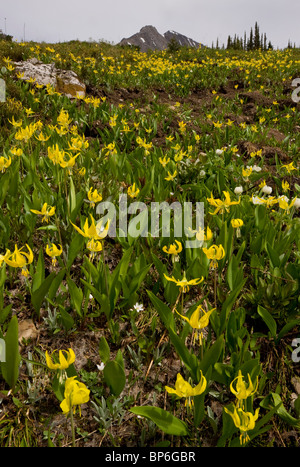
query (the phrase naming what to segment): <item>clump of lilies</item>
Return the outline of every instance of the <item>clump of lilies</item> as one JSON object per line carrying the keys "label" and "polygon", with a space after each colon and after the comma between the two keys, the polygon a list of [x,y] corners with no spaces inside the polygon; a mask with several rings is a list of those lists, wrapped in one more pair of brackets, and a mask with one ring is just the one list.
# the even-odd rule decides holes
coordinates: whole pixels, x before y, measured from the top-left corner
{"label": "clump of lilies", "polygon": [[83,382],[78,381],[77,375],[69,377],[67,373],[68,368],[75,362],[76,357],[72,347],[67,350],[54,350],[50,355],[47,350],[45,353],[46,363],[48,368],[56,373],[57,379],[63,390],[63,397],[60,404],[61,409],[65,415],[70,415],[73,448],[75,445],[75,431],[73,414],[74,416],[77,406],[81,417],[81,405],[86,403],[89,401],[90,391]]}
{"label": "clump of lilies", "polygon": [[248,432],[254,429],[256,420],[258,419],[259,413],[259,408],[256,409],[254,415],[251,411],[246,411],[246,400],[257,392],[258,386],[258,378],[256,378],[255,384],[252,380],[249,374],[247,375],[248,379],[248,383],[246,383],[242,374],[241,370],[238,371],[238,376],[234,378],[230,385],[231,392],[235,395],[236,399],[236,403],[233,408],[233,412],[226,407],[224,408],[225,412],[230,415],[235,425],[240,431],[240,444],[243,445],[250,441],[250,437]]}

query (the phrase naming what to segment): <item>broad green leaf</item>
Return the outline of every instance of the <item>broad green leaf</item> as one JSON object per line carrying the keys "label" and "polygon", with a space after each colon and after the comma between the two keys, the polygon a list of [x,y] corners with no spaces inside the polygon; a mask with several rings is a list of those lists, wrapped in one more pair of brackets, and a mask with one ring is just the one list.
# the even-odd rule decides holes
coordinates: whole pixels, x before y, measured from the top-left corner
{"label": "broad green leaf", "polygon": [[39,288],[32,292],[31,297],[31,301],[36,313],[38,313],[37,314],[39,318],[40,313],[40,309],[45,298],[52,283],[52,282],[56,275],[55,272],[51,272],[49,276],[48,275],[44,281],[43,281],[39,287]]}
{"label": "broad green leaf", "polygon": [[268,328],[271,334],[274,339],[276,338],[277,328],[276,322],[272,316],[265,308],[260,305],[259,304],[257,310],[259,315],[261,316]]}
{"label": "broad green leaf", "polygon": [[70,295],[71,302],[79,316],[82,316],[82,311],[83,293],[82,289],[76,286],[76,285],[72,279],[68,278],[67,281],[68,286]]}
{"label": "broad green leaf", "polygon": [[103,335],[100,339],[99,344],[99,354],[101,361],[105,364],[109,361],[110,357],[110,349],[108,344],[107,341]]}
{"label": "broad green leaf", "polygon": [[139,407],[134,407],[129,410],[136,415],[142,416],[149,419],[153,422],[166,434],[177,436],[184,436],[188,435],[188,429],[185,423],[167,411],[157,407],[147,406],[143,406]]}
{"label": "broad green leaf", "polygon": [[117,397],[120,395],[124,388],[126,381],[125,373],[123,369],[120,364],[116,361],[109,361],[105,366],[103,372],[103,376],[106,383],[110,389],[113,395]]}

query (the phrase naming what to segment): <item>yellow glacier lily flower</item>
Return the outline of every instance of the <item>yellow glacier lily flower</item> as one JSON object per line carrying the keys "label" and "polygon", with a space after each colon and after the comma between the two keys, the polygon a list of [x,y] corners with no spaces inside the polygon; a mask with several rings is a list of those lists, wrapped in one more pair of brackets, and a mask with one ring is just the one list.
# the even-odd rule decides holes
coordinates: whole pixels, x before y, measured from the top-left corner
{"label": "yellow glacier lily flower", "polygon": [[169,281],[175,282],[182,292],[185,293],[189,291],[190,286],[199,284],[204,280],[203,276],[200,280],[200,278],[194,279],[188,281],[186,278],[186,276],[184,272],[183,278],[180,280],[175,279],[173,276],[171,278],[164,274],[164,277]]}
{"label": "yellow glacier lily flower", "polygon": [[87,242],[87,247],[90,251],[90,258],[92,261],[96,253],[102,251],[103,247],[102,246],[101,241],[98,241],[93,238]]}
{"label": "yellow glacier lily flower", "polygon": [[215,309],[215,308],[212,309],[207,312],[205,311],[201,305],[200,304],[192,314],[190,318],[187,317],[182,315],[175,310],[179,316],[188,322],[193,329],[197,331],[196,332],[194,339],[194,342],[198,336],[200,343],[200,345],[202,344],[203,332],[199,332],[203,329],[208,326],[210,316]]}
{"label": "yellow glacier lily flower", "polygon": [[56,258],[61,255],[63,250],[62,249],[61,245],[58,246],[61,248],[58,248],[53,242],[51,245],[47,244],[46,249],[46,254],[52,258],[52,264],[55,266],[57,262],[57,260]]}
{"label": "yellow glacier lily flower", "polygon": [[4,173],[3,172],[11,165],[11,157],[8,158],[8,159],[3,156],[1,156],[0,159],[0,172]]}
{"label": "yellow glacier lily flower", "polygon": [[277,198],[278,202],[280,208],[289,212],[289,211],[296,201],[297,198],[294,198],[289,204],[289,199],[285,196],[284,195]]}
{"label": "yellow glacier lily flower", "polygon": [[91,187],[88,192],[88,198],[90,202],[92,208],[93,207],[94,207],[96,202],[101,202],[102,198],[102,195],[99,193],[98,193],[97,189],[94,189],[94,191],[92,187]]}
{"label": "yellow glacier lily flower", "polygon": [[31,264],[33,261],[33,253],[30,247],[26,244],[27,250],[28,248],[28,253],[22,251],[23,246],[19,250],[16,244],[14,252],[5,255],[5,259],[6,264],[14,268],[21,268],[22,270],[22,275],[26,277],[27,277],[29,273],[27,267],[27,265]]}
{"label": "yellow glacier lily flower", "polygon": [[81,416],[80,406],[85,403],[89,401],[90,390],[86,386],[85,384],[76,380],[77,376],[74,376],[67,379],[65,383],[64,399],[61,403],[60,406],[65,415],[66,414],[69,413],[72,408],[75,413],[75,406],[79,406],[79,412]]}
{"label": "yellow glacier lily flower", "polygon": [[255,386],[253,383],[249,374],[248,375],[248,384],[247,386],[245,382],[241,371],[240,369],[236,378],[234,378],[230,385],[230,390],[236,397],[240,405],[240,401],[247,399],[248,397],[252,395],[257,391],[258,385],[258,377],[256,380]]}
{"label": "yellow glacier lily flower", "polygon": [[140,191],[139,188],[136,188],[136,184],[134,182],[133,185],[129,187],[127,193],[128,191],[128,195],[132,198],[138,197],[137,196]]}
{"label": "yellow glacier lily flower", "polygon": [[[179,258],[179,254],[182,250],[182,245],[180,241],[175,240],[176,244],[175,243],[170,245],[169,248],[167,246],[163,246],[163,248],[162,248],[165,253],[172,255],[172,261],[174,262]],[[177,243],[177,247],[176,245]]]}
{"label": "yellow glacier lily flower", "polygon": [[235,425],[241,432],[240,438],[240,442],[242,445],[248,442],[250,438],[247,432],[253,430],[255,426],[255,422],[258,418],[259,414],[259,409],[260,408],[256,409],[254,416],[251,412],[245,412],[240,408],[234,407],[233,412],[231,412],[226,406],[224,409],[226,413],[228,413],[232,418]]}
{"label": "yellow glacier lily flower", "polygon": [[225,251],[222,245],[213,245],[209,248],[203,248],[203,251],[209,260],[210,258],[211,260],[210,266],[212,269],[217,268],[218,264],[217,261],[221,260],[225,255]]}
{"label": "yellow glacier lily flower", "polygon": [[201,374],[199,383],[193,388],[178,372],[177,377],[175,384],[175,389],[168,386],[165,386],[166,391],[170,394],[175,394],[181,398],[183,397],[187,399],[185,405],[191,406],[193,402],[190,398],[201,394],[206,390],[207,383],[206,379],[201,370],[200,371]]}
{"label": "yellow glacier lily flower", "polygon": [[54,354],[58,352],[55,349],[50,356],[47,350],[45,353],[46,363],[49,369],[54,370],[65,370],[73,363],[74,363],[76,357],[74,351],[70,348],[67,350],[59,350],[58,353],[58,357]]}
{"label": "yellow glacier lily flower", "polygon": [[43,217],[42,222],[44,222],[44,220],[47,224],[49,221],[49,217],[53,216],[55,213],[56,207],[54,206],[48,206],[47,202],[46,204],[45,202],[42,207],[41,211],[36,210],[32,209],[30,210],[35,214],[44,216]]}
{"label": "yellow glacier lily flower", "polygon": [[206,198],[209,203],[209,204],[217,208],[216,209],[213,213],[209,213],[213,215],[214,215],[218,213],[222,214],[224,211],[228,212],[230,208],[230,206],[239,204],[240,202],[240,198],[239,201],[231,201],[230,195],[228,191],[223,191],[224,197],[226,198],[222,201],[221,199],[215,199],[211,193],[211,198]]}
{"label": "yellow glacier lily flower", "polygon": [[82,230],[74,224],[71,222],[73,226],[80,234],[86,238],[97,240],[101,240],[107,236],[110,222],[108,221],[105,227],[106,228],[102,228],[101,222],[98,222],[96,226],[95,221],[92,215],[90,215],[91,219],[91,223],[90,227],[88,223],[88,219],[87,217]]}

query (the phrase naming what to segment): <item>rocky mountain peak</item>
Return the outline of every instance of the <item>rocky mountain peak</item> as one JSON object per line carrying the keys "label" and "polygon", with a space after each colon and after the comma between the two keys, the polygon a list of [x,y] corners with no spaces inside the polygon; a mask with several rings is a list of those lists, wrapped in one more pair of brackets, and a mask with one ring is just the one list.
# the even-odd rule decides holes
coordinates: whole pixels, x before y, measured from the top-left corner
{"label": "rocky mountain peak", "polygon": [[128,38],[124,38],[120,41],[119,45],[130,45],[139,47],[141,52],[145,52],[148,50],[163,50],[167,48],[170,41],[175,39],[180,46],[193,47],[198,48],[200,44],[192,39],[191,39],[186,36],[181,34],[174,31],[167,31],[164,35],[160,34],[154,26],[150,25],[146,25],[137,33],[133,35]]}

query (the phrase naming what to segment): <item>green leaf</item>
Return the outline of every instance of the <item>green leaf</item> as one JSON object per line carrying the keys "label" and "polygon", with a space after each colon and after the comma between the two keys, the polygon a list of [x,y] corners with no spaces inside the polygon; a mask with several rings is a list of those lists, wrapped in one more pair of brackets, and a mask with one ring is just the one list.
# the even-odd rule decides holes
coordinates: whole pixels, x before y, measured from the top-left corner
{"label": "green leaf", "polygon": [[82,311],[83,293],[82,289],[76,286],[76,285],[72,279],[68,278],[67,281],[68,286],[70,295],[71,302],[75,309],[77,313],[81,318],[82,315]]}
{"label": "green leaf", "polygon": [[76,257],[81,250],[83,246],[85,238],[80,235],[81,234],[76,234],[71,241],[69,248],[68,255],[67,263],[66,265],[68,269],[71,267]]}
{"label": "green leaf", "polygon": [[103,372],[103,376],[106,383],[109,386],[111,393],[117,397],[120,395],[124,388],[126,381],[125,373],[123,369],[120,364],[116,361],[109,361],[105,366]]}
{"label": "green leaf", "polygon": [[46,278],[37,289],[34,290],[31,295],[31,301],[36,313],[38,313],[37,314],[39,318],[40,313],[40,309],[43,301],[45,298],[52,283],[52,282],[56,275],[54,271],[48,276]]}
{"label": "green leaf", "polygon": [[60,318],[61,316],[62,323],[66,331],[69,331],[74,325],[74,320],[72,317],[66,310],[63,306],[59,304],[60,314]]}
{"label": "green leaf", "polygon": [[4,339],[5,343],[5,362],[1,363],[2,376],[12,390],[13,390],[18,379],[19,373],[19,366],[21,359],[19,351],[18,332],[18,320],[15,314],[11,319]]}
{"label": "green leaf", "polygon": [[282,402],[280,395],[276,393],[271,393],[274,403],[276,406],[280,404],[276,412],[285,422],[292,426],[294,426],[300,428],[300,420],[297,419],[292,416],[285,408]]}
{"label": "green leaf", "polygon": [[152,421],[165,433],[170,435],[179,436],[184,436],[188,435],[188,430],[186,424],[182,421],[167,411],[157,407],[147,406],[143,406],[139,407],[133,407],[129,411],[137,415],[142,416]]}
{"label": "green leaf", "polygon": [[209,369],[209,368],[214,366],[218,361],[220,357],[221,353],[224,348],[224,339],[223,335],[220,335],[214,343],[204,354],[204,355],[199,364],[199,369],[202,370],[203,374],[205,375]]}
{"label": "green leaf", "polygon": [[99,354],[101,361],[105,364],[109,361],[110,357],[110,349],[106,339],[103,335],[100,339],[99,344]]}
{"label": "green leaf", "polygon": [[281,329],[282,330],[278,333],[277,337],[276,342],[279,342],[282,337],[288,332],[295,327],[299,326],[300,324],[300,320],[294,320],[289,322]]}
{"label": "green leaf", "polygon": [[44,259],[43,250],[41,249],[39,253],[38,262],[37,261],[36,271],[32,279],[32,292],[36,291],[41,285],[43,282],[45,278],[45,270]]}
{"label": "green leaf", "polygon": [[276,338],[277,328],[277,327],[276,323],[274,319],[271,315],[265,308],[260,305],[259,304],[257,310],[259,315],[261,316],[268,328],[271,334],[274,339]]}
{"label": "green leaf", "polygon": [[272,267],[274,268],[277,267],[279,268],[281,264],[280,258],[278,253],[273,249],[269,243],[266,244],[266,249],[270,259]]}

